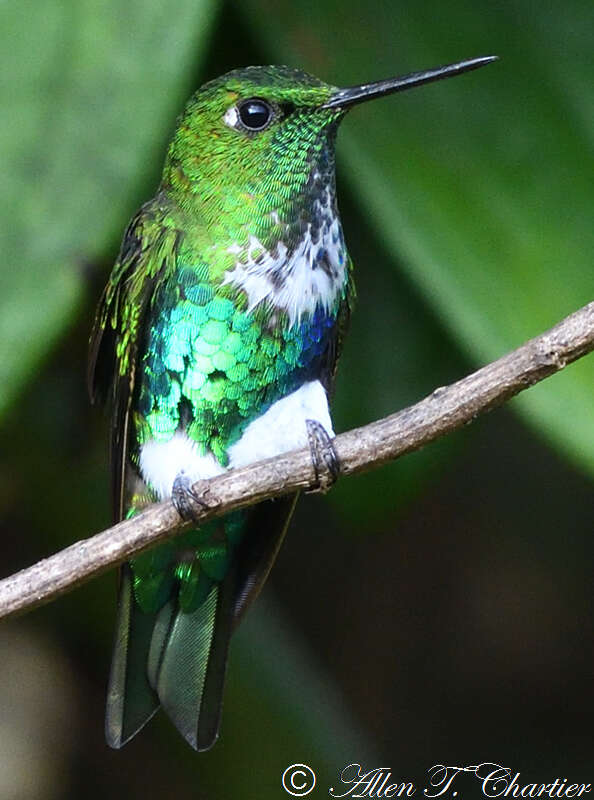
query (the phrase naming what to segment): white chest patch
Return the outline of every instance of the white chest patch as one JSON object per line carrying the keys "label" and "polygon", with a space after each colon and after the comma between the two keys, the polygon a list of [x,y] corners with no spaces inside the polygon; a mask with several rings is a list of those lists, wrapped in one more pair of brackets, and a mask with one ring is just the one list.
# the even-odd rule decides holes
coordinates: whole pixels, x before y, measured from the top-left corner
{"label": "white chest patch", "polygon": [[213,477],[225,471],[212,454],[201,454],[196,444],[185,433],[177,432],[167,441],[150,440],[141,446],[140,457],[140,469],[143,479],[156,493],[161,501],[170,497],[174,480],[178,474],[185,473],[192,482]]}
{"label": "white chest patch", "polygon": [[298,324],[303,314],[312,313],[318,306],[328,311],[332,308],[347,279],[347,256],[340,221],[334,212],[328,198],[328,205],[323,205],[317,201],[316,218],[320,223],[315,236],[311,233],[313,224],[309,223],[299,244],[290,253],[284,243],[280,241],[273,252],[266,250],[261,242],[254,236],[250,236],[246,250],[236,244],[228,248],[228,252],[241,257],[233,268],[225,273],[224,284],[232,284],[247,294],[249,311],[265,301],[275,308],[283,309],[288,313],[290,325]]}
{"label": "white chest patch", "polygon": [[308,440],[305,422],[309,419],[315,420],[323,426],[330,436],[334,436],[326,392],[319,381],[310,381],[297,390],[276,402],[262,415],[249,424],[240,440],[229,448],[230,467],[240,467],[296,449],[308,446]]}
{"label": "white chest patch", "polygon": [[[266,412],[248,425],[241,439],[229,448],[229,467],[240,467],[299,448],[306,447],[308,443],[307,432],[305,423],[307,419],[317,420],[323,426],[330,436],[334,435],[325,391],[319,381],[312,381],[305,384],[292,393],[274,403]],[[143,479],[157,494],[161,501],[170,497],[174,480],[179,473],[185,473],[193,482],[215,476],[225,471],[211,454],[201,455],[196,444],[183,433],[178,432],[168,441],[148,441],[142,446],[140,454],[140,468]]]}

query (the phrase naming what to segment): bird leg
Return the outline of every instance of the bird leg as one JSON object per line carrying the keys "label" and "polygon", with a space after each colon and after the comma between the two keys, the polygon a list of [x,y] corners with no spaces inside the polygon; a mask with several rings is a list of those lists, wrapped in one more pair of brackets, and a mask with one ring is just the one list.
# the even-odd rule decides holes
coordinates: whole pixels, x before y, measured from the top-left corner
{"label": "bird leg", "polygon": [[217,498],[213,498],[210,494],[207,481],[203,492],[196,492],[193,488],[193,482],[187,474],[182,471],[175,478],[173,483],[171,500],[177,512],[184,521],[191,521],[200,522],[204,511],[214,508],[219,502]]}
{"label": "bird leg", "polygon": [[312,463],[317,483],[317,485],[309,491],[326,493],[335,483],[340,473],[340,464],[330,436],[324,427],[317,421],[309,419],[305,421]]}

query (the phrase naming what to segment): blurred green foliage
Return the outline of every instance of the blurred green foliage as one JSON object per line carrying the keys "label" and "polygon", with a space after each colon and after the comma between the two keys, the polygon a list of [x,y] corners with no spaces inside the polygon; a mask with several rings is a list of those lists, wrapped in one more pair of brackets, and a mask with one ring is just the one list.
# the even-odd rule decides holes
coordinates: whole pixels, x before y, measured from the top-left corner
{"label": "blurred green foliage", "polygon": [[[94,308],[128,218],[158,182],[165,145],[186,96],[205,79],[245,63],[287,62],[346,85],[494,52],[502,61],[475,73],[356,109],[344,123],[339,138],[339,196],[346,235],[356,267],[359,299],[339,376],[334,414],[339,431],[384,416],[519,344],[592,299],[592,101],[594,8],[585,0],[538,4],[532,0],[427,2],[277,0],[138,2],[35,2],[3,5],[0,14],[3,179],[0,185],[3,268],[0,274],[0,495],[3,571],[7,574],[105,526],[109,520],[105,420],[89,407],[84,391],[86,343]],[[141,797],[279,797],[281,772],[292,762],[311,762],[323,794],[346,763],[390,764],[400,776],[421,781],[432,763],[499,759],[541,781],[561,773],[575,780],[592,778],[592,610],[591,477],[594,466],[594,361],[589,357],[511,403],[522,422],[503,412],[376,473],[342,481],[329,497],[304,500],[264,597],[235,637],[221,740],[211,753],[196,757],[165,721],[155,721],[121,753],[106,750],[101,728],[114,608],[113,576],[100,579],[3,629],[0,650],[5,667],[0,694],[0,798]]]}
{"label": "blurred green foliage", "polygon": [[[164,3],[123,3],[118,0],[102,3],[85,0],[81,2],[37,3],[36,12],[26,15],[18,4],[4,4],[1,31],[3,107],[11,110],[1,129],[0,147],[6,167],[1,195],[3,226],[2,251],[5,261],[0,288],[0,412],[5,410],[70,324],[81,303],[85,265],[110,251],[120,232],[122,218],[129,212],[149,177],[157,177],[161,142],[191,86],[191,74],[207,45],[217,4],[214,0],[176,2],[174,14]],[[147,177],[146,163],[156,162]]]}

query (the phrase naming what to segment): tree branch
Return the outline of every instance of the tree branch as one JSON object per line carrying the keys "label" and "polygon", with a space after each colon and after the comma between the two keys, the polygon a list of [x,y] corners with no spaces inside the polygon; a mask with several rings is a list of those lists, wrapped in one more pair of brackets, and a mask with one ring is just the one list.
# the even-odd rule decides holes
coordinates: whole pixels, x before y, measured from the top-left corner
{"label": "tree branch", "polygon": [[[352,474],[368,470],[420,448],[444,434],[456,429],[550,375],[594,349],[594,301],[563,320],[549,331],[533,339],[505,356],[452,385],[438,389],[419,403],[381,420],[337,436],[333,442],[341,467],[341,474]],[[148,508],[132,519],[120,523],[86,540],[81,541],[34,565],[0,581],[0,617],[8,616],[47,602],[145,549],[191,526],[183,523],[169,501]],[[317,487],[308,448],[289,453],[197,483],[194,488],[203,503],[197,508],[201,522],[266,499]]]}

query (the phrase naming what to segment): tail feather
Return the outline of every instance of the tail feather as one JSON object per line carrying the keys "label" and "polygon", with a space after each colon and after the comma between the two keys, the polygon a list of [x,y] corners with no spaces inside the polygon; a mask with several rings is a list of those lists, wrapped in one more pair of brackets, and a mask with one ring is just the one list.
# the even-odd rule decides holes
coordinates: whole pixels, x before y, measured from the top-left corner
{"label": "tail feather", "polygon": [[[119,748],[135,735],[161,706],[190,745],[198,751],[210,749],[218,737],[228,650],[231,632],[259,592],[277,555],[295,504],[296,496],[279,502],[262,503],[252,514],[229,570],[223,581],[204,586],[204,594],[200,593],[200,606],[189,611],[180,588],[156,613],[144,613],[136,601],[133,589],[131,566],[122,567],[116,636],[108,694],[106,721],[106,736],[109,746]],[[196,600],[196,592],[190,596]]]}
{"label": "tail feather", "polygon": [[160,610],[157,614],[154,623],[146,667],[149,682],[154,691],[157,692],[158,677],[162,664],[167,644],[175,618],[177,609],[177,598],[171,598]]}
{"label": "tail feather", "polygon": [[213,639],[207,664],[200,711],[197,729],[197,747],[199,751],[209,749],[216,741],[218,737],[222,710],[222,702],[228,655],[230,640],[233,628],[235,584],[236,580],[234,569],[218,587],[219,595],[217,599],[216,621]]}
{"label": "tail feather", "polygon": [[206,599],[195,611],[189,612],[180,609],[176,598],[172,599],[156,614],[144,614],[134,600],[129,566],[122,571],[116,636],[108,694],[106,721],[106,739],[111,747],[120,748],[141,729],[161,705],[179,731],[193,748],[200,751],[209,749],[218,737],[228,649],[233,617],[234,577],[230,573],[222,583],[213,585]]}
{"label": "tail feather", "polygon": [[176,611],[165,647],[157,681],[157,692],[164,709],[179,731],[193,748],[200,751],[209,749],[214,743],[218,735],[222,703],[222,696],[232,618],[232,576],[228,575],[222,584],[214,585],[205,601],[193,612]]}
{"label": "tail feather", "polygon": [[149,684],[146,667],[155,621],[155,615],[143,613],[134,601],[130,568],[126,564],[121,571],[115,641],[108,689],[105,730],[107,743],[112,747],[118,749],[136,734],[153,715],[159,707],[158,696]]}

